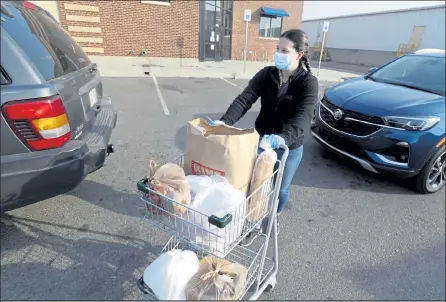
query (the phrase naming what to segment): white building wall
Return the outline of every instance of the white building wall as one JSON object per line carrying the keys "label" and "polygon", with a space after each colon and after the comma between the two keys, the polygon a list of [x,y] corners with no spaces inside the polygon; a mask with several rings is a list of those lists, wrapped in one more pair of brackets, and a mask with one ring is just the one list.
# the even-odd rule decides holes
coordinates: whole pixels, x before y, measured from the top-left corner
{"label": "white building wall", "polygon": [[330,21],[329,30],[326,37],[326,47],[331,48],[355,50],[366,50],[392,52],[396,52],[399,44],[404,44],[409,43],[412,32],[414,26],[426,26],[421,44],[421,48],[445,48],[445,7],[431,9],[421,9],[408,11],[374,14],[341,18],[328,18],[324,20],[303,21],[302,28],[307,34],[309,38],[310,46],[322,41],[322,27],[323,21]]}

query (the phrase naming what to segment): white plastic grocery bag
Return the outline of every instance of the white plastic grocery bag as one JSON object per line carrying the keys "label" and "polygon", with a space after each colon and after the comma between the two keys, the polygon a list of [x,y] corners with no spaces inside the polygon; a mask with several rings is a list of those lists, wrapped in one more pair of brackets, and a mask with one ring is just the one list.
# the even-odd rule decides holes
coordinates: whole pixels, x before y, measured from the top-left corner
{"label": "white plastic grocery bag", "polygon": [[216,183],[220,182],[223,183],[229,183],[227,179],[225,177],[218,175],[213,175],[209,176],[205,175],[188,175],[186,177],[189,183],[191,191],[191,197],[193,201],[195,197],[199,192],[200,192]]}
{"label": "white plastic grocery bag", "polygon": [[[224,256],[223,251],[227,248],[241,235],[243,228],[246,211],[246,201],[244,193],[238,190],[228,183],[224,182],[215,182],[207,187],[203,187],[197,194],[191,205],[190,218],[196,224],[202,228],[197,228],[196,235],[196,243],[200,244],[210,252],[220,257]],[[232,221],[222,229],[209,223],[207,217],[214,215],[222,219],[226,214],[232,214]]]}
{"label": "white plastic grocery bag", "polygon": [[186,300],[185,287],[193,275],[197,273],[200,264],[197,256],[194,252],[187,250],[172,250],[162,254],[144,270],[143,281],[153,292],[159,300]]}

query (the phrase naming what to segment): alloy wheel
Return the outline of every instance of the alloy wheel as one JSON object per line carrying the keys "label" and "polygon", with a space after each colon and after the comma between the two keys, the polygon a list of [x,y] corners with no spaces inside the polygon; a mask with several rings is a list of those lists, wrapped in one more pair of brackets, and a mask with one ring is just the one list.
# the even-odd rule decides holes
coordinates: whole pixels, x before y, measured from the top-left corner
{"label": "alloy wheel", "polygon": [[443,152],[437,159],[432,166],[427,179],[427,186],[431,188],[434,192],[443,186],[446,180],[446,152]]}

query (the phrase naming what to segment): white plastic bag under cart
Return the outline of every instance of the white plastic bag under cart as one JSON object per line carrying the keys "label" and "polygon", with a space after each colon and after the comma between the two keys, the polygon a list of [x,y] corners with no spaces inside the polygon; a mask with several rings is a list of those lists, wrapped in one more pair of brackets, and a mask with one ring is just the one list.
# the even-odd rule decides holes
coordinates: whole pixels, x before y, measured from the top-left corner
{"label": "white plastic bag under cart", "polygon": [[162,254],[145,269],[143,276],[143,281],[151,290],[159,300],[186,300],[185,287],[193,275],[197,273],[200,265],[199,260],[196,254],[189,250],[171,250]]}
{"label": "white plastic bag under cart", "polygon": [[[254,288],[254,284],[257,278],[259,272],[261,256],[264,249],[264,244],[261,243],[254,248],[251,249],[237,245],[231,251],[223,260],[239,264],[247,268],[247,274],[243,277],[245,281],[243,288],[238,289],[231,298],[235,300],[239,300],[244,299],[251,295],[251,292]],[[182,240],[175,236],[171,236],[169,240],[163,248],[160,255],[172,250],[189,250],[194,252],[200,260],[209,256],[203,249],[198,248],[190,243]],[[145,300],[162,300],[155,295],[153,290],[144,283],[143,276],[141,276],[137,282],[139,290]]]}

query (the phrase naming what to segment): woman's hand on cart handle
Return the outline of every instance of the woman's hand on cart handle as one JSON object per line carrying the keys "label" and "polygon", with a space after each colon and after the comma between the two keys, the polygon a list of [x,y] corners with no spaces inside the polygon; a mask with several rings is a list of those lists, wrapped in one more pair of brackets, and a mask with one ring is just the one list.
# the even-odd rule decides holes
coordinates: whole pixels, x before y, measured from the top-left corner
{"label": "woman's hand on cart handle", "polygon": [[267,135],[263,136],[262,141],[263,142],[270,145],[274,149],[279,149],[281,146],[286,145],[285,142],[285,141],[281,136],[273,134],[274,135]]}
{"label": "woman's hand on cart handle", "polygon": [[218,120],[213,120],[208,117],[207,117],[209,124],[209,125],[213,126],[224,125],[226,124],[222,121]]}

